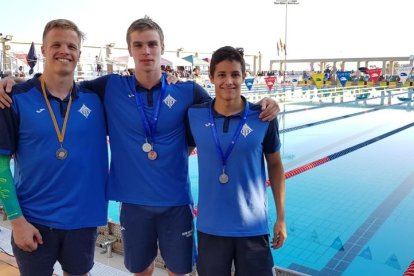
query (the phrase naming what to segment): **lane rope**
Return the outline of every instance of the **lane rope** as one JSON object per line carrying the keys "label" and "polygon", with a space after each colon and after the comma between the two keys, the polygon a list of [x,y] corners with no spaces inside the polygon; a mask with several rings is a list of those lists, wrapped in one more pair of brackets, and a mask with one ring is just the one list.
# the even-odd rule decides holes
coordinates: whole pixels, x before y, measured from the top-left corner
{"label": "lane rope", "polygon": [[378,136],[358,144],[327,156],[311,162],[307,164],[294,169],[289,171],[285,173],[285,178],[288,179],[292,177],[314,168],[321,165],[338,158],[350,153],[354,151],[367,146],[371,144],[379,141],[390,136],[414,126],[414,122]]}

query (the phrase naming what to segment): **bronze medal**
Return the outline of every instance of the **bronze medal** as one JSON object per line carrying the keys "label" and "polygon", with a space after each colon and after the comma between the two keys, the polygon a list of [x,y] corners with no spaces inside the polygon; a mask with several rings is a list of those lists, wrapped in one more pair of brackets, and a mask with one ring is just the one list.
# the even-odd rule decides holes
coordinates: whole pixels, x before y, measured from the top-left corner
{"label": "bronze medal", "polygon": [[151,160],[156,160],[157,158],[157,154],[154,150],[150,150],[148,153],[148,159]]}

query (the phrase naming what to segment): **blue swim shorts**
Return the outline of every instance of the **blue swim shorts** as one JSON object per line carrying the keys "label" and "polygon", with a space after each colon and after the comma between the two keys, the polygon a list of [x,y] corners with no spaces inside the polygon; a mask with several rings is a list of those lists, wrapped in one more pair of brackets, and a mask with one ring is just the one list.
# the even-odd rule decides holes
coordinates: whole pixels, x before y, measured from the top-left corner
{"label": "blue swim shorts", "polygon": [[274,265],[268,235],[241,237],[228,237],[212,235],[197,231],[198,245],[197,271],[199,276],[231,275],[232,263],[234,263],[235,271],[235,275],[242,276],[254,275],[267,276],[273,276],[272,270]]}
{"label": "blue swim shorts", "polygon": [[124,263],[126,268],[133,273],[138,273],[142,272],[151,265],[157,255],[159,245],[161,255],[165,262],[167,269],[177,274],[191,273],[193,266],[193,254],[194,232],[192,211],[189,205],[168,207],[162,206],[146,206],[123,203],[121,209],[120,219],[122,235],[124,244]]}
{"label": "blue swim shorts", "polygon": [[53,267],[57,260],[62,265],[62,270],[72,275],[82,275],[88,273],[92,268],[94,264],[94,258],[95,246],[97,235],[97,228],[95,227],[70,230],[62,230],[50,228],[46,226],[32,223],[40,232],[43,240],[43,244],[38,246],[38,249],[32,252],[26,252],[17,247],[12,236],[11,242],[14,255],[18,264],[21,276],[49,276],[53,274]]}

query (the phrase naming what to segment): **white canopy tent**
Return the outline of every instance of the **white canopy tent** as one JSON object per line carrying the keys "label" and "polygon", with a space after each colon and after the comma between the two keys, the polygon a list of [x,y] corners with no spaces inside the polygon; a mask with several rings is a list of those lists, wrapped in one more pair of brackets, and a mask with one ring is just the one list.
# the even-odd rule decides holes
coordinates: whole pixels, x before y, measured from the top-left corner
{"label": "white canopy tent", "polygon": [[174,68],[180,66],[187,67],[191,67],[192,65],[192,63],[185,60],[184,59],[173,56],[169,56],[167,57],[162,57],[165,59],[173,63],[172,64],[172,65]]}

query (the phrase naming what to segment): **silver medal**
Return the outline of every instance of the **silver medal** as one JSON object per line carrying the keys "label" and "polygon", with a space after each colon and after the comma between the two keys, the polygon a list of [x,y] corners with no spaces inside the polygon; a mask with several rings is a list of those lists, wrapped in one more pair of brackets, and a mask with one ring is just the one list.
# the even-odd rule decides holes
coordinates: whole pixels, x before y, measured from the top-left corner
{"label": "silver medal", "polygon": [[221,173],[223,174],[220,174],[219,178],[219,182],[223,184],[226,184],[229,180],[229,178],[227,174],[225,173]]}
{"label": "silver medal", "polygon": [[152,150],[152,147],[150,143],[146,142],[142,145],[142,149],[143,151],[148,153],[149,152]]}

